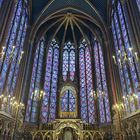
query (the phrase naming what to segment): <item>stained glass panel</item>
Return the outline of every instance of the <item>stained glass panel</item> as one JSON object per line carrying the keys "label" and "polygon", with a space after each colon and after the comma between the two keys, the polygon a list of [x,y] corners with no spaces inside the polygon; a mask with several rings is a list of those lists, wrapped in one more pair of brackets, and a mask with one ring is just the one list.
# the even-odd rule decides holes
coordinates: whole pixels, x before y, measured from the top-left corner
{"label": "stained glass panel", "polygon": [[80,75],[80,95],[81,99],[80,97],[81,103],[81,116],[83,121],[92,124],[95,122],[95,111],[94,106],[95,108],[94,99],[92,94],[93,88],[92,74],[91,63],[91,58],[90,54],[89,49],[87,46],[87,44],[85,40],[84,39],[80,45],[79,50],[79,59]]}
{"label": "stained glass panel", "polygon": [[67,42],[69,43],[66,43],[63,49],[63,79],[65,82],[68,77],[69,76],[71,77],[69,77],[72,82],[74,80],[75,70],[75,49],[71,42]]}
{"label": "stained glass panel", "polygon": [[[131,57],[131,52],[129,50],[130,47],[132,47],[130,44],[128,32],[127,28],[127,24],[125,22],[125,18],[123,14],[123,10],[120,3],[118,3],[118,8],[117,6],[118,10],[119,18],[122,32],[123,32],[122,36],[123,36],[124,43],[125,47],[124,45],[127,54],[130,60],[131,59],[132,59],[132,63],[127,64],[130,66],[128,66],[130,70],[130,76],[128,74],[127,77],[129,77],[131,76],[133,84],[133,88],[136,93],[136,90],[138,86],[138,80],[137,78],[135,66],[134,67],[135,59],[134,61],[132,55]],[[130,106],[131,106],[131,110],[132,112],[135,111],[134,101],[133,101]],[[126,70],[126,67],[125,68]],[[132,91],[131,92],[132,94]]]}
{"label": "stained glass panel", "polygon": [[24,42],[26,34],[27,28],[27,19],[24,24],[25,24],[24,27],[24,29],[22,35],[21,44],[19,45],[21,45],[17,58],[18,62],[17,63],[19,64],[16,65],[15,72],[13,77],[13,81],[11,89],[11,94],[12,96],[16,85],[16,84],[18,76],[20,63],[23,56],[23,50]]}
{"label": "stained glass panel", "polygon": [[94,51],[95,64],[96,74],[97,89],[97,93],[99,98],[98,100],[99,104],[100,120],[100,123],[104,123],[105,121],[105,112],[104,103],[104,99],[102,97],[102,93],[103,89],[102,88],[101,73],[100,68],[101,70],[100,65],[100,61],[99,54],[98,45],[96,41],[93,47]]}
{"label": "stained glass panel", "polygon": [[35,56],[33,67],[31,82],[30,86],[30,90],[28,102],[26,112],[26,121],[36,122],[38,119],[38,107],[40,92],[40,88],[41,74],[43,62],[44,50],[44,41],[45,40],[41,39],[38,44],[36,51]]}
{"label": "stained glass panel", "polygon": [[101,74],[102,78],[101,76],[102,80],[103,94],[104,101],[105,107],[104,109],[106,113],[106,122],[111,122],[110,109],[109,101],[108,92],[107,84],[106,79],[105,68],[103,56],[102,49],[100,43],[98,45],[99,49],[99,53],[100,63]]}
{"label": "stained glass panel", "polygon": [[81,47],[79,53],[79,63],[80,77],[80,93],[81,107],[81,117],[84,122],[88,122],[87,107],[87,103],[86,88],[86,83],[85,68],[85,61],[84,54],[84,50],[83,46],[84,47],[82,43],[80,46]]}
{"label": "stained glass panel", "polygon": [[[119,65],[119,69],[121,82],[123,93],[125,97],[126,95],[131,93],[132,89],[131,90],[130,79],[128,73],[128,69],[125,63],[123,65],[120,60],[121,60],[121,57],[120,52],[124,51],[123,50],[123,46],[122,48],[123,44],[122,41],[121,32],[118,21],[117,15],[115,12],[114,17],[114,25],[112,22],[113,27],[112,25],[112,29],[114,29],[114,34],[113,32],[115,41],[115,47],[116,51],[117,59]],[[128,108],[126,108],[129,113],[130,111],[130,109],[128,105],[126,103],[126,107]],[[117,42],[118,40],[118,44],[117,46]]]}
{"label": "stained glass panel", "polygon": [[74,50],[71,50],[70,55],[70,78],[73,82],[74,79],[75,71],[75,54]]}
{"label": "stained glass panel", "polygon": [[48,115],[49,103],[50,90],[50,86],[51,82],[50,84],[51,78],[52,65],[52,61],[53,51],[52,47],[50,47],[48,52],[46,64],[46,72],[45,79],[44,88],[45,94],[43,98],[42,109],[42,113],[41,118],[42,122],[47,122]]}
{"label": "stained glass panel", "polygon": [[91,58],[90,54],[89,49],[90,48],[86,47],[85,54],[86,69],[86,75],[87,89],[88,106],[89,123],[93,124],[95,122],[94,118],[95,116],[94,117],[95,109],[94,98],[92,94],[93,88],[92,73],[91,62]]}
{"label": "stained glass panel", "polygon": [[66,49],[63,53],[63,77],[64,81],[66,81],[68,72],[68,66],[69,68],[68,63],[69,59],[68,61],[68,55],[69,55],[67,50]]}
{"label": "stained glass panel", "polygon": [[67,90],[67,92],[66,90],[63,96],[62,95],[61,104],[61,108],[62,112],[75,112],[76,108],[76,100],[74,95],[71,90]]}
{"label": "stained glass panel", "polygon": [[[25,14],[24,12],[22,15],[22,17],[18,33],[18,36],[16,42],[16,44],[17,48],[16,46],[15,51],[13,56],[12,65],[11,65],[8,79],[7,88],[6,87],[7,93],[9,92],[12,96],[13,92],[15,86],[13,85],[16,85],[16,80],[18,75],[19,61],[22,54],[21,53],[23,49],[23,44],[25,39],[26,29],[26,23],[27,25],[26,21]],[[13,82],[11,84],[11,82],[13,78]]]}
{"label": "stained glass panel", "polygon": [[56,112],[56,106],[57,90],[58,75],[59,61],[59,47],[55,39],[53,39],[53,40],[48,51],[47,57],[46,60],[47,64],[46,62],[46,73],[45,78],[44,89],[45,93],[43,99],[42,108],[41,119],[43,123],[50,122],[54,121],[55,120]]}
{"label": "stained glass panel", "polygon": [[[130,51],[130,48],[132,48],[131,36],[129,31],[128,24],[125,19],[130,20],[125,16],[127,15],[125,9],[123,9],[123,6],[119,1],[117,7],[116,11],[113,16],[112,23],[112,29],[114,41],[115,48],[116,52],[117,62],[119,66],[119,70],[121,83],[123,94],[125,97],[132,94],[132,92],[137,92],[138,82],[138,73],[137,75],[138,67],[136,61],[132,54],[132,51]],[[124,102],[124,105],[126,109],[126,112],[129,113],[135,111],[134,101],[133,101],[130,103],[126,97],[126,99]],[[126,57],[128,57],[129,62],[123,60],[126,60]]]}
{"label": "stained glass panel", "polygon": [[50,110],[49,121],[54,121],[56,112],[56,102],[57,92],[57,88],[58,74],[59,60],[59,52],[57,44],[54,49],[54,52],[53,56],[54,54],[53,58],[54,56],[53,61],[53,66],[52,81],[51,89],[50,102]]}
{"label": "stained glass panel", "polygon": [[[21,13],[23,7],[22,6],[22,2],[23,1],[19,0],[18,5],[15,6],[16,9],[15,10],[16,12],[12,20],[11,25],[8,36],[7,35],[6,42],[6,46],[7,46],[5,51],[5,55],[2,62],[4,64],[1,64],[1,71],[0,75],[1,73],[0,80],[0,94],[2,93],[4,84],[6,79],[6,74],[7,76],[8,69],[10,66],[10,62],[15,59],[14,57],[18,48],[19,48],[19,46],[13,47],[15,44],[15,42],[14,42],[16,38],[18,32],[18,28],[20,23]],[[18,36],[19,38],[21,37],[19,36]]]}
{"label": "stained glass panel", "polygon": [[[23,52],[23,48],[26,32],[27,28],[28,18],[26,11],[27,6],[23,7],[22,2],[22,0],[19,0],[16,4],[15,2],[15,6],[13,10],[11,22],[9,29],[8,34],[6,38],[6,42],[5,44],[6,48],[4,50],[5,54],[1,62],[0,63],[0,69],[1,73],[0,74],[0,93],[2,93],[4,89],[5,89],[6,94],[14,95],[13,94],[13,93],[16,87],[16,82],[18,77],[19,69],[20,62],[18,61],[22,59]],[[3,87],[5,86],[5,88]]]}
{"label": "stained glass panel", "polygon": [[[127,27],[125,23],[125,17],[124,17],[120,3],[118,3],[118,7],[119,17],[121,25],[121,27],[123,34],[122,33],[124,41],[125,44],[126,52],[129,58],[131,58],[133,62],[130,64],[129,64],[131,75],[133,81],[134,87],[134,89],[137,89],[138,85],[138,79],[136,74],[136,70],[134,65],[135,61],[133,59],[132,54],[129,50],[129,47],[132,47],[130,45],[129,38],[127,30]],[[136,93],[136,90],[135,91]]]}

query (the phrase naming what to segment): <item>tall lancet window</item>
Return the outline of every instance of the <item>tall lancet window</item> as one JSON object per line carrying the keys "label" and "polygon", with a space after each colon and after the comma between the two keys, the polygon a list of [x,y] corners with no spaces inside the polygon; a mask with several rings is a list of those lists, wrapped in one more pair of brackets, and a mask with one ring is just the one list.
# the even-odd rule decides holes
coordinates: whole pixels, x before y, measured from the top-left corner
{"label": "tall lancet window", "polygon": [[68,74],[70,76],[70,80],[74,81],[72,80],[74,80],[75,70],[75,49],[71,42],[67,42],[69,43],[66,43],[63,49],[63,80],[66,81],[68,77]]}
{"label": "tall lancet window", "polygon": [[29,97],[26,111],[26,116],[25,120],[28,122],[37,122],[38,118],[38,110],[39,104],[40,90],[41,87],[40,86],[42,70],[43,63],[44,49],[44,41],[45,40],[41,39],[38,44],[35,55],[33,67],[31,80],[30,85]]}
{"label": "tall lancet window", "polygon": [[80,97],[81,103],[81,117],[83,121],[88,123],[93,124],[95,123],[95,109],[94,98],[92,94],[93,88],[92,72],[91,63],[91,55],[89,49],[89,47],[86,42],[84,38],[79,47],[79,60],[80,76],[80,95],[81,99]]}
{"label": "tall lancet window", "polygon": [[128,31],[127,23],[126,22],[126,18],[124,14],[125,11],[124,11],[120,2],[118,0],[118,4],[115,10],[114,12],[113,10],[112,25],[112,30],[114,39],[114,43],[116,52],[116,59],[113,55],[114,63],[116,63],[117,64],[119,68],[120,78],[122,89],[122,90],[124,97],[124,103],[126,110],[127,113],[135,111],[135,108],[134,101],[133,99],[130,103],[129,100],[127,97],[132,94],[137,94],[137,90],[139,78],[139,73],[137,62],[137,56],[135,52],[134,54],[134,49],[132,45],[132,43],[130,39],[130,35]]}
{"label": "tall lancet window", "polygon": [[14,95],[13,94],[15,88],[19,70],[19,66],[23,53],[23,47],[26,33],[28,21],[28,17],[26,11],[26,5],[23,5],[22,0],[19,0],[15,5],[13,12],[12,20],[10,25],[8,34],[6,39],[5,46],[2,50],[2,57],[0,61],[0,94],[5,90],[6,94]]}
{"label": "tall lancet window", "polygon": [[51,44],[49,48],[46,60],[46,72],[45,76],[44,91],[45,93],[43,98],[42,105],[41,117],[42,123],[45,123],[54,121],[56,116],[56,105],[57,89],[58,76],[59,60],[59,48],[58,44],[55,39],[54,39]]}
{"label": "tall lancet window", "polygon": [[96,83],[97,87],[97,90],[98,100],[100,116],[100,123],[104,123],[108,122],[107,123],[111,121],[110,110],[109,101],[107,85],[106,78],[104,62],[102,48],[99,42],[95,40],[93,47],[94,53],[95,65],[96,79],[97,85]]}

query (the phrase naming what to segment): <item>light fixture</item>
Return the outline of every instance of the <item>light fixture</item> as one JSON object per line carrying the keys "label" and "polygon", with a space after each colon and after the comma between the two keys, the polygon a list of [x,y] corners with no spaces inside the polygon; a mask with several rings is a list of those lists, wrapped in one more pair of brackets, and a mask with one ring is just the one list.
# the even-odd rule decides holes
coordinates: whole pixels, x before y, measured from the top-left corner
{"label": "light fixture", "polygon": [[40,97],[41,99],[44,95],[45,93],[42,89],[40,92]]}
{"label": "light fixture", "polygon": [[[22,102],[18,103],[15,99],[17,98],[10,96],[12,95],[4,96],[3,94],[1,95],[0,96],[0,110],[5,112],[14,117],[15,117],[15,113],[19,108],[20,110],[25,108],[24,104]],[[9,111],[10,108],[11,111]]]}
{"label": "light fixture", "polygon": [[125,50],[124,45],[122,49],[123,50],[118,50],[117,54],[118,58],[118,62],[115,55],[112,56],[113,59],[115,64],[116,64],[120,67],[124,66],[123,65],[123,64],[127,64],[131,65],[135,62],[132,61],[134,60],[138,62],[139,61],[138,52],[134,51],[132,47],[130,47],[126,49]]}
{"label": "light fixture", "polygon": [[[4,57],[6,53],[6,47],[4,45],[2,48],[2,52],[0,54],[0,61],[3,62],[4,61]],[[16,47],[14,44],[12,47],[12,49],[9,55],[10,55],[10,58],[9,63],[13,62],[12,61],[12,57],[13,58]],[[24,51],[21,51],[19,56],[18,63],[19,65],[23,57]]]}
{"label": "light fixture", "polygon": [[131,95],[127,95],[122,97],[123,101],[122,99],[122,102],[119,102],[114,105],[113,106],[113,110],[116,111],[120,111],[118,112],[122,115],[125,115],[130,112],[129,111],[128,112],[129,108],[127,108],[129,103],[129,105],[134,104],[135,104],[135,110],[139,109],[138,108],[138,95],[134,94]]}
{"label": "light fixture", "polygon": [[92,89],[90,94],[93,96],[95,100],[101,97],[104,98],[105,97],[105,93],[102,91],[98,91],[97,93],[93,90]]}
{"label": "light fixture", "polygon": [[37,96],[35,97],[39,99],[38,100],[42,99],[43,95],[44,97],[45,92],[42,90],[36,90],[32,92],[32,99],[34,95],[35,96]]}
{"label": "light fixture", "polygon": [[23,57],[24,51],[21,51],[20,56],[18,63],[20,64],[21,61]]}
{"label": "light fixture", "polygon": [[2,52],[0,54],[1,55],[0,59],[1,61],[4,57],[5,53],[5,48],[7,47],[3,46],[2,48]]}

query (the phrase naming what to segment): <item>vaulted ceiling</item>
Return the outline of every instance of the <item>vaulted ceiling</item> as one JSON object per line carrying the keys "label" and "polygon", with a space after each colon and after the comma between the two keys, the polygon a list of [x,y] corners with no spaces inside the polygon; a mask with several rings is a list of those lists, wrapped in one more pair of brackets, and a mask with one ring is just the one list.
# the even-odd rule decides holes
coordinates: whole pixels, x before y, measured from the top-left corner
{"label": "vaulted ceiling", "polygon": [[65,7],[72,7],[80,9],[86,12],[87,13],[91,14],[95,16],[97,15],[97,13],[102,17],[105,22],[106,22],[108,9],[108,1],[110,0],[32,0],[32,21],[34,22],[38,17],[47,5],[51,4],[50,5],[47,9],[46,12],[51,12],[55,11],[54,12],[59,9],[61,9]]}
{"label": "vaulted ceiling", "polygon": [[32,9],[31,12],[31,24],[33,25],[31,34],[32,38],[35,38],[36,36],[40,36],[45,33],[50,36],[55,37],[56,37],[61,40],[62,36],[64,40],[74,40],[74,39],[73,35],[77,41],[79,41],[81,37],[86,36],[89,38],[91,37],[91,33],[94,37],[101,38],[102,38],[103,34],[106,36],[106,28],[109,10],[109,4],[110,0],[31,0]]}

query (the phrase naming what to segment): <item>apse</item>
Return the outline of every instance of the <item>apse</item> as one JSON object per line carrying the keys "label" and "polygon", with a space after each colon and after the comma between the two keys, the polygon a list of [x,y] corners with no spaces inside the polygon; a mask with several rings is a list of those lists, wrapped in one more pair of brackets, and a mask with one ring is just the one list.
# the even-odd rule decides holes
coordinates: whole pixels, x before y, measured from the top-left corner
{"label": "apse", "polygon": [[[96,29],[91,31],[87,24],[91,22],[84,15],[82,16],[69,9],[66,11],[62,11],[65,13],[57,13],[57,17],[55,14],[53,20],[49,21],[40,26],[40,30],[36,32],[40,35],[36,37],[35,54],[33,60],[31,81],[30,84],[29,96],[27,104],[26,115],[25,121],[32,123],[37,123],[38,121],[43,124],[50,123],[54,121],[61,118],[66,119],[81,119],[85,123],[89,123],[90,125],[99,124],[97,125],[108,123],[108,125],[111,121],[110,104],[108,92],[108,86],[106,76],[106,69],[104,59],[105,56],[103,52],[104,47],[103,40],[99,37],[97,35],[96,31],[100,34],[102,33],[98,31]],[[97,26],[94,22],[91,26]],[[98,118],[96,117],[98,113]],[[64,89],[64,91],[60,91]]]}

